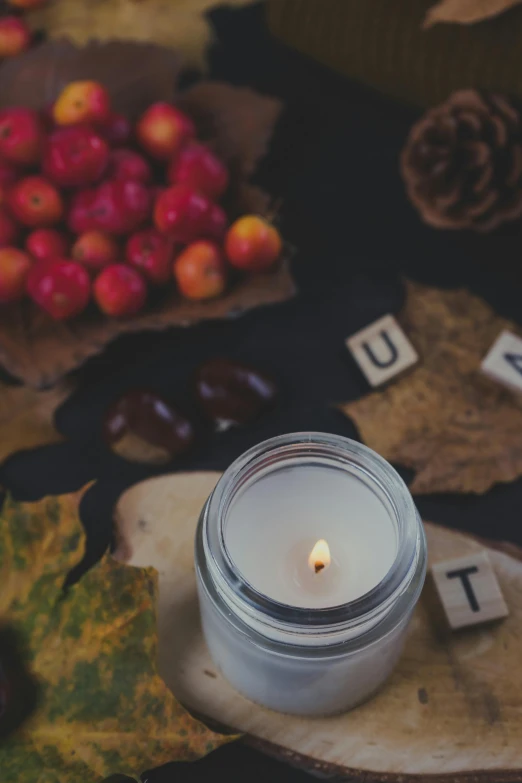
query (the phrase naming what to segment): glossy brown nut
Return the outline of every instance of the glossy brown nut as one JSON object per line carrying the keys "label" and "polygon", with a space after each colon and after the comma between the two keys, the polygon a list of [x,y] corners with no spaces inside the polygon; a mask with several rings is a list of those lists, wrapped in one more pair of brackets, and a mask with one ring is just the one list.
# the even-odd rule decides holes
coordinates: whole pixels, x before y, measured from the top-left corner
{"label": "glossy brown nut", "polygon": [[111,449],[120,456],[130,461],[154,464],[166,463],[189,449],[194,442],[194,430],[190,421],[172,407],[169,403],[154,392],[142,389],[135,389],[124,394],[108,409],[103,423],[104,437]]}
{"label": "glossy brown nut", "polygon": [[196,372],[195,383],[195,391],[196,397],[205,413],[222,429],[232,425],[243,425],[253,420],[265,410],[274,404],[278,394],[276,385],[270,377],[250,366],[224,358],[215,358],[201,365]]}

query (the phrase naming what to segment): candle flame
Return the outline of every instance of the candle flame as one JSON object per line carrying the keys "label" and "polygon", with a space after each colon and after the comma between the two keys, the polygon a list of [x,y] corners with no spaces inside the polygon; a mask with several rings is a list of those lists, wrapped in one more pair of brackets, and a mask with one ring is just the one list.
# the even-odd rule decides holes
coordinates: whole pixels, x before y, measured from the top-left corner
{"label": "candle flame", "polygon": [[324,569],[328,568],[331,562],[330,550],[328,544],[325,539],[319,539],[312,550],[308,560],[308,564],[311,570],[317,574]]}

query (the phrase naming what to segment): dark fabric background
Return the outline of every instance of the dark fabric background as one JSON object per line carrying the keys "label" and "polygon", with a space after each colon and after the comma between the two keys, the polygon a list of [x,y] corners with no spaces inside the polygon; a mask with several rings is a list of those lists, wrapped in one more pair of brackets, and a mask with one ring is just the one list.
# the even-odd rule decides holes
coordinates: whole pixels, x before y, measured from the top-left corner
{"label": "dark fabric background", "polygon": [[[369,388],[344,348],[344,338],[383,314],[399,309],[402,296],[401,276],[407,275],[424,282],[449,287],[466,286],[485,297],[501,314],[521,320],[519,274],[522,252],[519,226],[509,227],[494,237],[480,238],[434,232],[423,225],[405,198],[397,164],[399,150],[416,113],[362,87],[350,83],[272,40],[266,31],[260,6],[238,11],[219,10],[212,17],[218,39],[211,58],[212,76],[283,97],[286,107],[270,153],[259,173],[258,181],[283,200],[280,218],[285,236],[297,247],[294,269],[300,292],[294,302],[249,313],[239,321],[209,324],[189,330],[123,338],[79,372],[80,389],[58,414],[58,426],[68,441],[14,457],[0,470],[0,483],[25,500],[74,490],[93,479],[98,481],[85,500],[82,511],[88,535],[88,549],[83,569],[96,560],[111,542],[111,508],[123,488],[155,474],[175,470],[222,469],[247,448],[268,437],[297,430],[322,430],[357,438],[355,427],[329,404],[362,396]],[[107,452],[100,439],[100,422],[104,409],[123,389],[144,384],[185,405],[189,375],[196,364],[215,354],[246,360],[275,374],[283,394],[280,406],[250,427],[215,436],[192,456],[160,470],[128,464]],[[417,500],[422,517],[450,526],[522,544],[520,520],[522,480],[495,488],[484,496],[428,496]],[[304,781],[307,776],[238,744],[222,749],[196,764],[168,765],[143,776],[150,783],[220,779],[241,783],[247,774],[250,781]]]}

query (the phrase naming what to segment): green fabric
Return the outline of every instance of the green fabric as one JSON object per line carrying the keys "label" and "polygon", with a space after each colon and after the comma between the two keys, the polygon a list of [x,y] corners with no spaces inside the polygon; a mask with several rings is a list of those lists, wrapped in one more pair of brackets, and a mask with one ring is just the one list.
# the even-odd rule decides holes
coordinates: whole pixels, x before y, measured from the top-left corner
{"label": "green fabric", "polygon": [[472,86],[522,96],[522,5],[498,17],[472,26],[439,24],[428,30],[420,29],[427,10],[436,0],[269,0],[267,14],[271,31],[288,44],[355,80],[365,83],[395,97],[420,106],[432,105],[443,100],[455,89]]}

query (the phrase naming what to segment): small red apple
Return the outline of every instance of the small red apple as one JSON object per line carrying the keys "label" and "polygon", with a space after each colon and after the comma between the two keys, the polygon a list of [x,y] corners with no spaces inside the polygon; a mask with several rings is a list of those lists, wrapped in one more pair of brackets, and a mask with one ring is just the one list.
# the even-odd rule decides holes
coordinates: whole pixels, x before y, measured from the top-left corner
{"label": "small red apple", "polygon": [[154,211],[154,222],[159,231],[167,235],[177,242],[185,244],[204,236],[204,228],[209,219],[212,203],[204,196],[185,185],[175,185],[161,193],[156,200]]}
{"label": "small red apple", "polygon": [[138,121],[136,128],[136,136],[143,149],[152,157],[159,160],[168,160],[174,156],[188,140],[194,136],[195,132],[194,124],[190,118],[178,109],[165,102],[159,102],[150,106]]}
{"label": "small red apple", "polygon": [[26,283],[29,272],[32,266],[31,260],[27,254],[20,250],[14,247],[5,247],[0,249],[0,303],[8,303],[21,300],[25,296],[26,290]]}
{"label": "small red apple", "polygon": [[21,107],[14,107],[0,111],[0,158],[5,162],[24,167],[34,165],[39,161],[44,137],[42,123],[38,113],[33,110]]}
{"label": "small red apple", "polygon": [[105,268],[99,275],[94,284],[94,297],[100,309],[107,315],[115,317],[130,316],[134,315],[142,309],[146,302],[147,290],[144,280],[137,271],[123,264],[114,264]]}
{"label": "small red apple", "polygon": [[173,266],[173,272],[180,293],[187,298],[195,300],[201,300],[216,297],[224,291],[226,283],[226,271],[223,256],[218,246],[206,239],[189,244],[175,260]]}
{"label": "small red apple", "polygon": [[61,187],[84,187],[98,181],[106,169],[109,159],[109,149],[107,143],[102,137],[87,126],[74,126],[56,129],[48,138],[45,144],[42,165],[43,172],[51,181]]}
{"label": "small red apple", "polygon": [[152,176],[152,172],[150,166],[143,156],[132,150],[124,148],[119,148],[110,152],[109,163],[106,176],[110,179],[138,181],[146,184],[150,183]]}
{"label": "small red apple", "polygon": [[21,180],[14,185],[9,193],[8,200],[9,209],[19,222],[30,227],[47,227],[59,222],[63,213],[63,204],[60,194],[52,184],[42,177],[38,176],[30,176]]}
{"label": "small red apple", "polygon": [[132,235],[128,240],[126,247],[126,259],[129,264],[140,271],[152,284],[163,284],[169,281],[171,274],[171,263],[173,252],[172,242],[166,237],[154,229],[146,229]]}
{"label": "small red apple", "polygon": [[37,261],[47,261],[66,257],[68,252],[69,244],[67,239],[64,234],[54,229],[48,229],[42,228],[31,232],[26,239],[25,243],[25,247],[28,253]]}
{"label": "small red apple", "polygon": [[16,245],[19,235],[19,227],[15,222],[10,215],[6,213],[3,209],[0,209],[0,248]]}
{"label": "small red apple", "polygon": [[228,227],[228,222],[226,214],[222,208],[218,204],[212,203],[207,216],[203,223],[201,230],[201,237],[210,239],[219,243],[222,243]]}
{"label": "small red apple", "polygon": [[64,320],[76,316],[84,310],[89,302],[91,289],[90,280],[86,270],[79,264],[73,261],[65,260],[54,260],[36,263],[29,273],[27,281],[27,290],[31,298],[55,320]]}
{"label": "small red apple", "polygon": [[0,161],[0,207],[6,204],[8,193],[11,187],[20,176],[18,170],[11,164],[6,162]]}
{"label": "small red apple", "polygon": [[82,80],[69,83],[61,92],[54,104],[53,111],[53,117],[56,125],[76,125],[82,123],[93,123],[102,125],[108,120],[110,112],[110,100],[107,90],[97,81]]}
{"label": "small red apple", "polygon": [[15,16],[5,16],[0,19],[0,57],[5,58],[15,56],[27,50],[30,46],[32,37],[30,29],[22,18]]}
{"label": "small red apple", "polygon": [[227,189],[229,179],[228,170],[220,159],[206,146],[197,142],[190,142],[182,148],[178,154],[172,161],[168,170],[168,183],[173,184],[185,184],[211,199],[219,199]]}
{"label": "small red apple", "polygon": [[246,215],[235,221],[228,231],[225,242],[225,249],[226,255],[231,265],[239,269],[249,271],[261,271],[268,268],[274,264],[280,256],[282,248],[282,240],[278,231],[267,221],[255,215]]}
{"label": "small red apple", "polygon": [[115,112],[111,112],[106,120],[99,129],[102,136],[104,137],[111,147],[119,147],[125,145],[130,141],[132,134],[132,125],[126,116]]}
{"label": "small red apple", "polygon": [[111,237],[103,232],[94,230],[86,232],[79,237],[74,244],[72,250],[72,255],[73,259],[83,264],[87,269],[97,271],[118,260],[119,250],[117,242]]}
{"label": "small red apple", "polygon": [[69,228],[74,233],[81,233],[92,230],[100,230],[110,234],[118,235],[125,235],[137,230],[147,221],[150,215],[152,202],[149,190],[142,183],[130,181],[116,180],[101,183],[97,188],[81,191],[72,198],[68,219]]}

